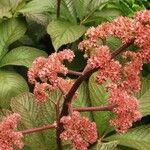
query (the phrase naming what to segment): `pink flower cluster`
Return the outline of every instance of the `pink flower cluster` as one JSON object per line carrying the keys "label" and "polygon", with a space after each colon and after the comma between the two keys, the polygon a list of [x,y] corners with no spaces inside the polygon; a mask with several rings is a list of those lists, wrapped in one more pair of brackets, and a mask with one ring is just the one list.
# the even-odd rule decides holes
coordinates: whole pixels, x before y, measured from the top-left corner
{"label": "pink flower cluster", "polygon": [[63,123],[64,129],[65,129],[60,136],[61,139],[66,141],[67,140],[71,140],[73,147],[77,150],[87,150],[87,146],[88,148],[89,144],[93,144],[97,139],[98,137],[96,128],[96,124],[94,122],[90,122],[88,118],[80,116],[80,113],[76,111],[75,111],[70,115],[72,116],[65,116],[61,118],[61,123]]}
{"label": "pink flower cluster", "polygon": [[[90,56],[87,62],[89,67],[92,69],[96,68],[99,69],[98,75],[97,75],[96,79],[99,84],[103,84],[106,80],[111,79],[111,86],[107,84],[109,96],[109,104],[115,104],[116,108],[112,110],[116,113],[116,118],[111,120],[111,124],[118,128],[116,129],[119,133],[123,133],[127,131],[127,129],[131,127],[133,122],[134,122],[141,118],[141,116],[138,110],[138,102],[135,97],[135,94],[140,90],[141,84],[140,76],[140,72],[144,63],[149,63],[150,61],[150,10],[145,10],[140,12],[137,12],[133,18],[124,17],[120,17],[116,18],[113,22],[108,22],[98,26],[90,28],[87,32],[85,41],[81,42],[79,45],[79,47],[82,51],[85,50],[85,53],[90,53]],[[99,41],[101,39],[106,39],[110,36],[118,37],[122,42],[122,44],[127,44],[134,40],[133,44],[137,45],[139,49],[138,52],[128,51],[122,54],[124,61],[122,64],[118,61],[111,58],[111,54],[109,49],[102,41],[101,45]]]}
{"label": "pink flower cluster", "polygon": [[116,117],[110,121],[111,124],[116,127],[116,131],[119,133],[123,133],[127,132],[128,128],[132,127],[132,123],[135,122],[141,118],[141,115],[139,111],[138,110],[138,103],[137,99],[133,96],[128,94],[127,91],[120,88],[114,86],[111,90],[110,94],[109,103],[111,105],[116,105],[117,107],[113,109],[113,111],[116,115]]}
{"label": "pink flower cluster", "polygon": [[47,99],[48,93],[48,92],[59,88],[59,85],[63,87],[66,92],[69,90],[73,82],[74,81],[69,81],[64,79],[60,76],[65,75],[68,73],[68,69],[63,65],[63,61],[67,59],[70,63],[72,61],[74,57],[74,54],[71,50],[67,49],[66,49],[60,52],[51,54],[48,58],[40,57],[37,58],[33,63],[32,67],[29,69],[28,74],[28,78],[30,83],[35,84],[34,93],[36,98],[38,102],[42,102]]}
{"label": "pink flower cluster", "polygon": [[5,118],[3,118],[2,122],[0,124],[0,150],[13,150],[13,146],[15,145],[20,149],[24,148],[23,147],[23,143],[22,140],[23,136],[21,132],[19,132],[15,131],[17,126],[17,124],[20,119],[20,115],[16,113],[12,114]]}

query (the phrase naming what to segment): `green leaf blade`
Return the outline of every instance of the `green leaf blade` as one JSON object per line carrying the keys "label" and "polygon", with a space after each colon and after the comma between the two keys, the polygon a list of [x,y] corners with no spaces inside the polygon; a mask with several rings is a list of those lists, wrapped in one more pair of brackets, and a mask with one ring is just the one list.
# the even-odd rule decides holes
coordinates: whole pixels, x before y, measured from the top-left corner
{"label": "green leaf blade", "polygon": [[6,54],[8,50],[8,46],[14,42],[22,37],[26,31],[26,27],[24,23],[21,20],[17,19],[12,19],[5,21],[0,24],[0,36],[1,34],[0,39],[0,58],[1,58]]}
{"label": "green leaf blade", "polygon": [[118,143],[118,141],[116,141],[104,142],[106,143],[99,141],[98,142],[96,145],[97,146],[95,146],[89,150],[114,150]]}
{"label": "green leaf blade", "polygon": [[10,71],[2,70],[0,70],[0,81],[1,79],[0,88],[0,106],[4,108],[8,108],[9,106],[10,100],[12,97],[17,95],[21,93],[29,90],[28,87],[28,86],[24,78],[18,74],[14,72]]}
{"label": "green leaf blade", "polygon": [[[22,93],[22,94],[15,96],[17,97],[12,98],[11,103],[11,107],[13,111],[19,113],[21,116],[21,124],[23,128],[23,129],[27,129],[31,128],[38,127],[38,123],[37,121],[38,117],[39,107],[35,100],[35,98],[33,94],[29,93]],[[47,149],[44,143],[43,138],[41,133],[33,133],[33,134],[25,136],[25,144],[30,146],[32,149],[41,150],[47,150]]]}
{"label": "green leaf blade", "polygon": [[32,63],[36,58],[41,56],[46,57],[47,55],[44,51],[34,48],[26,46],[20,46],[22,47],[18,47],[12,50],[6,54],[0,62],[0,67],[2,67],[8,65],[13,65],[22,66],[29,67],[33,64]]}
{"label": "green leaf blade", "polygon": [[142,86],[140,91],[137,96],[139,101],[139,107],[140,111],[144,117],[145,116],[150,115],[150,78],[148,77],[146,78],[142,78]]}
{"label": "green leaf blade", "polygon": [[108,140],[118,140],[118,141],[120,145],[126,146],[137,149],[138,150],[149,150],[150,140],[150,125],[145,125],[131,129],[125,134],[121,135],[117,134],[115,134],[105,139]]}
{"label": "green leaf blade", "polygon": [[54,47],[57,51],[59,47],[65,44],[71,43],[77,40],[78,39],[85,33],[86,29],[84,26],[80,25],[73,24],[69,22],[65,21],[61,21],[57,20],[58,21],[51,21],[47,28],[48,35],[49,33],[52,39],[52,42],[54,46]]}
{"label": "green leaf blade", "polygon": [[[95,80],[96,79],[95,76],[97,74],[93,74],[90,78],[89,83],[89,90],[91,102],[92,107],[93,106],[100,106],[107,105],[108,94],[107,93],[103,85],[98,85]],[[111,113],[109,112],[93,112],[93,116],[97,126],[97,128],[100,134],[104,134],[104,131],[105,133],[108,128],[110,130],[109,122],[111,115]]]}

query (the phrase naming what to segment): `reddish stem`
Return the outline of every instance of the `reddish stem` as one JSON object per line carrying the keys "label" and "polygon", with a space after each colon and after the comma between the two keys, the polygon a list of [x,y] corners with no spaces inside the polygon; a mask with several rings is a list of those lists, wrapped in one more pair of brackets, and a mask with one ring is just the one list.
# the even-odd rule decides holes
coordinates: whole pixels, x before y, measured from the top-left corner
{"label": "reddish stem", "polygon": [[73,107],[73,111],[85,112],[86,111],[113,111],[111,110],[117,106],[114,105],[110,105],[106,106],[102,106],[88,107],[74,108]]}
{"label": "reddish stem", "polygon": [[56,125],[54,124],[50,125],[46,125],[41,127],[33,128],[22,131],[21,130],[22,134],[26,135],[27,134],[31,134],[31,133],[43,131],[49,129],[56,129]]}
{"label": "reddish stem", "polygon": [[72,71],[74,70],[68,70],[68,74],[79,76],[83,75],[82,72]]}

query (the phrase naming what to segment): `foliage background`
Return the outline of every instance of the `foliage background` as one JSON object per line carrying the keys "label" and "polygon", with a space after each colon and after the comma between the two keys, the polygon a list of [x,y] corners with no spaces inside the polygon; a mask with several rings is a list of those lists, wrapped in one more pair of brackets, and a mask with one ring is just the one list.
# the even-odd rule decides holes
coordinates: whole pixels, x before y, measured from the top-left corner
{"label": "foliage background", "polygon": [[[86,63],[82,52],[78,52],[78,43],[84,38],[84,34],[89,27],[98,25],[106,21],[110,21],[119,16],[127,16],[132,17],[137,10],[150,9],[150,2],[147,0],[61,0],[60,9],[60,14],[59,11],[59,0],[0,0],[0,81],[0,105],[1,109],[0,113],[1,117],[13,111],[21,114],[22,120],[19,128],[20,130],[39,126],[44,124],[51,123],[55,120],[55,113],[51,103],[47,101],[44,105],[39,106],[35,103],[33,94],[31,94],[33,87],[27,83],[27,71],[36,57],[41,56],[46,57],[53,52],[62,50],[64,48],[70,48],[75,52],[76,56],[72,64],[66,64],[70,69],[79,71],[83,69]],[[112,149],[117,150],[149,150],[150,140],[150,116],[150,93],[150,65],[148,64],[143,66],[143,71],[141,75],[142,79],[143,79],[141,92],[136,96],[139,98],[140,106],[140,111],[142,112],[143,116],[142,120],[136,123],[132,129],[131,128],[127,134],[121,135],[115,134],[114,130],[108,125],[108,121],[113,114],[105,112],[97,113],[86,113],[82,114],[89,117],[97,123],[98,130],[102,137],[95,145],[91,146],[90,150],[108,150]],[[95,75],[92,75],[88,80],[82,84],[79,90],[80,95],[73,105],[78,107],[85,106],[93,106],[105,104],[107,103],[107,94],[103,86],[97,85],[94,80]],[[51,150],[56,149],[55,136],[55,131],[45,131],[43,132],[34,134],[25,138],[25,145],[24,150]],[[107,43],[113,52],[120,44],[120,40],[111,37],[107,39]],[[59,96],[60,92],[55,92],[50,95],[54,100]],[[69,143],[64,143],[64,150],[71,150]],[[74,78],[74,75],[69,77]]]}

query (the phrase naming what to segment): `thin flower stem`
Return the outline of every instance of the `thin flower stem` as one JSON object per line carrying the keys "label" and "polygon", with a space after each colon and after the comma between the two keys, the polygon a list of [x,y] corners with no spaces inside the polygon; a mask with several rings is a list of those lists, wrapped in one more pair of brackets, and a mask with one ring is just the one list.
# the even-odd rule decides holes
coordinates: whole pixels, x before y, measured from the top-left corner
{"label": "thin flower stem", "polygon": [[112,53],[112,58],[114,58],[125,50],[127,49],[125,48],[128,48],[132,43],[133,45],[133,43],[135,39],[134,39],[130,40],[130,41],[131,42],[123,44],[122,46]]}
{"label": "thin flower stem", "polygon": [[56,137],[57,149],[59,150],[63,150],[61,141],[59,132],[57,131],[59,131],[58,128],[60,125],[60,116],[59,118],[60,112],[60,101],[62,97],[62,96],[61,94],[57,101],[57,104],[55,105],[56,113],[56,121],[57,125],[56,132]]}
{"label": "thin flower stem", "polygon": [[68,74],[79,76],[83,75],[82,72],[72,71],[74,70],[68,70]]}
{"label": "thin flower stem", "polygon": [[37,132],[43,131],[49,129],[56,129],[56,125],[54,124],[50,125],[47,125],[40,127],[33,128],[21,131],[22,133],[22,134],[26,135],[27,134],[31,134]]}
{"label": "thin flower stem", "polygon": [[57,0],[57,20],[60,16],[60,10],[61,0]]}
{"label": "thin flower stem", "polygon": [[85,112],[88,111],[113,111],[111,110],[117,106],[114,105],[110,105],[106,106],[102,106],[88,107],[74,108],[73,107],[73,111]]}
{"label": "thin flower stem", "polygon": [[66,93],[60,84],[58,82],[58,87],[64,97],[66,96]]}

